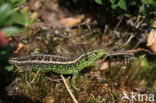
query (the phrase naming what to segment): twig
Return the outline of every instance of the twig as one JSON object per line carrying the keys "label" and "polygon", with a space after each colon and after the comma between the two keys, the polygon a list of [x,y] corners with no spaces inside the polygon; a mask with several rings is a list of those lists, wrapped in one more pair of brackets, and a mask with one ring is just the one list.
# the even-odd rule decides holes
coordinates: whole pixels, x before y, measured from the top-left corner
{"label": "twig", "polygon": [[69,86],[67,84],[65,79],[63,75],[60,75],[62,79],[67,90],[74,102],[74,103],[78,103],[78,102],[73,94],[69,88]]}
{"label": "twig", "polygon": [[130,41],[135,37],[132,33],[129,38],[126,42],[125,44],[124,42],[124,46],[130,43]]}
{"label": "twig", "polygon": [[104,33],[105,35],[108,31],[108,25],[105,25],[104,29]]}
{"label": "twig", "polygon": [[63,80],[61,79],[52,79],[46,76],[45,78],[49,80],[50,81],[59,83],[59,82]]}
{"label": "twig", "polygon": [[95,74],[85,74],[86,76],[95,77],[105,77],[100,75]]}
{"label": "twig", "polygon": [[117,31],[124,18],[124,16],[121,16],[120,19],[117,24],[114,30],[115,31]]}
{"label": "twig", "polygon": [[29,86],[34,82],[34,81],[38,75],[40,71],[41,70],[38,70],[36,75],[35,76],[30,82],[29,84],[28,82]]}
{"label": "twig", "polygon": [[139,49],[135,49],[124,51],[116,51],[110,52],[106,55],[109,56],[122,55],[128,55],[132,54],[143,51],[148,53],[152,55],[156,55],[156,54],[150,52],[149,50],[141,48],[137,48]]}

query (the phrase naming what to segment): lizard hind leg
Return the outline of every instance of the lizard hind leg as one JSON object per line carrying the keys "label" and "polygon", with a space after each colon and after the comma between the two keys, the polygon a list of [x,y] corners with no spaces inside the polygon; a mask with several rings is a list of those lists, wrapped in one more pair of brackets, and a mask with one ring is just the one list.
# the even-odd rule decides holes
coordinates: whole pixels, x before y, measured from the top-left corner
{"label": "lizard hind leg", "polygon": [[72,88],[76,90],[80,90],[76,85],[76,79],[78,75],[78,73],[74,74],[73,73],[71,80],[71,84]]}

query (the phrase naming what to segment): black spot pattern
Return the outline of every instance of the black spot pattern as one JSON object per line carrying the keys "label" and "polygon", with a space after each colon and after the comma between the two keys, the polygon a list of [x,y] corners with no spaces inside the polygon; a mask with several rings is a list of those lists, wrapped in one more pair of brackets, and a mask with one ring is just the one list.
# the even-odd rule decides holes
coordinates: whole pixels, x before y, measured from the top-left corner
{"label": "black spot pattern", "polygon": [[50,61],[50,56],[45,56],[44,59],[44,61]]}
{"label": "black spot pattern", "polygon": [[32,60],[36,60],[37,58],[37,56],[31,56],[30,59]]}
{"label": "black spot pattern", "polygon": [[38,61],[42,61],[44,57],[45,56],[38,56],[37,59]]}

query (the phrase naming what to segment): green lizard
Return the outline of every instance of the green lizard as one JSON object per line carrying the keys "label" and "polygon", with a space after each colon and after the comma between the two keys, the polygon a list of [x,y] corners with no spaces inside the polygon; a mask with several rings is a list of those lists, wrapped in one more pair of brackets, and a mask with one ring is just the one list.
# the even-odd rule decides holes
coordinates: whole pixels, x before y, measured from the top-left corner
{"label": "green lizard", "polygon": [[23,68],[23,71],[33,70],[31,71],[35,72],[40,71],[42,73],[48,72],[52,71],[59,74],[72,75],[71,84],[73,88],[77,90],[78,88],[76,86],[76,79],[80,71],[84,69],[89,66],[98,59],[102,57],[102,56],[106,54],[106,51],[101,49],[99,50],[95,50],[91,52],[86,53],[74,58],[66,58],[66,57],[50,55],[42,54],[31,55],[26,57],[16,58],[10,58],[8,62],[20,68]]}

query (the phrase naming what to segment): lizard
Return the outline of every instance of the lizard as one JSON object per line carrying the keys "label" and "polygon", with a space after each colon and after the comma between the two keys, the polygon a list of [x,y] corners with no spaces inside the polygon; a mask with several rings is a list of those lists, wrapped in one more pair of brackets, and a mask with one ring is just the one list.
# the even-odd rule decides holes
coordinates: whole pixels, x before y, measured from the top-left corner
{"label": "lizard", "polygon": [[82,70],[89,66],[98,59],[105,55],[106,53],[106,51],[102,49],[98,49],[100,50],[95,50],[90,52],[84,53],[79,56],[71,58],[67,58],[67,57],[53,55],[47,54],[34,54],[29,56],[21,57],[17,58],[13,57],[9,59],[9,64],[10,62],[13,66],[14,65],[19,68],[23,68],[22,71],[27,71],[32,70],[34,72],[40,71],[40,73],[44,73],[52,71],[58,74],[68,75],[72,75],[71,81],[71,85],[73,88],[74,89],[78,90],[80,89],[76,87],[76,79],[81,70]]}

